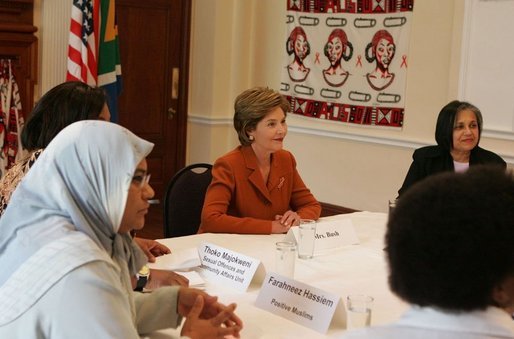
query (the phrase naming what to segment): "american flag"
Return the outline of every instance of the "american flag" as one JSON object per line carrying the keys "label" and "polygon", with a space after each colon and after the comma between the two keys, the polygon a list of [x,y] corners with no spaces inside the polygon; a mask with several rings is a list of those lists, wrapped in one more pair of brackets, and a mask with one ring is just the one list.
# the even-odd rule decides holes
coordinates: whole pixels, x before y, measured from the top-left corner
{"label": "american flag", "polygon": [[102,87],[106,91],[107,101],[111,115],[111,121],[118,122],[117,101],[122,88],[121,67],[116,20],[115,11],[115,0],[73,0],[68,51],[67,81],[80,81],[92,86]]}
{"label": "american flag", "polygon": [[81,81],[92,86],[97,86],[97,56],[98,26],[99,0],[73,0],[71,19],[69,44],[68,51],[68,68],[66,80],[71,81]]}

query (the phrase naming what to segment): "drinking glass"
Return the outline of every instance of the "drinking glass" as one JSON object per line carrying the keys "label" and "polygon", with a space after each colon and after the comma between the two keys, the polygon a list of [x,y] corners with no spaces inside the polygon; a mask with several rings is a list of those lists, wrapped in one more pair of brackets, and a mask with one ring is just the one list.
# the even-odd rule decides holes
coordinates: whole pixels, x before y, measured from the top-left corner
{"label": "drinking glass", "polygon": [[371,316],[372,306],[374,298],[370,296],[366,295],[348,295],[347,298],[347,329],[355,328],[359,328],[369,326],[371,321]]}
{"label": "drinking glass", "polygon": [[301,219],[299,227],[298,252],[298,257],[302,259],[309,259],[313,258],[315,241],[316,229],[316,221],[308,219]]}
{"label": "drinking glass", "polygon": [[395,208],[397,203],[397,199],[391,199],[393,200],[389,200],[388,204],[389,210],[388,208],[389,214],[391,214],[391,213],[394,209]]}
{"label": "drinking glass", "polygon": [[295,263],[296,255],[296,246],[294,242],[276,242],[276,272],[282,275],[290,278],[294,278]]}

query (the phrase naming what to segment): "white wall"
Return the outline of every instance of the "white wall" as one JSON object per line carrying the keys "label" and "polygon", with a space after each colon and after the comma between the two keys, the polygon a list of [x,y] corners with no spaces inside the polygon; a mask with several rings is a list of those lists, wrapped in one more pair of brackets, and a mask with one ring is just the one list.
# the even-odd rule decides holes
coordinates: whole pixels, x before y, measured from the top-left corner
{"label": "white wall", "polygon": [[[435,143],[433,135],[438,112],[447,102],[458,97],[464,0],[415,0],[409,56],[406,101],[406,114],[403,130],[366,128],[288,115],[289,132],[285,147],[295,154],[302,177],[320,201],[371,211],[386,211],[388,199],[395,197],[410,163],[413,150],[423,145]],[[285,1],[271,0],[194,0],[193,5],[193,18],[191,55],[188,163],[203,161],[211,162],[238,144],[231,124],[233,99],[243,90],[254,85],[266,85],[275,89],[279,88],[284,36]],[[481,145],[502,155],[510,164],[514,164],[514,141],[483,137]],[[485,121],[489,112],[483,112]]]}
{"label": "white wall", "polygon": [[511,17],[514,12],[514,1],[494,1],[468,0],[465,7],[462,52],[463,56],[461,68],[462,69],[460,95],[471,100],[485,112],[493,112],[485,122],[483,131],[485,135],[504,137],[514,140],[514,102],[512,98],[514,87],[512,80],[514,76],[514,68],[508,67],[512,62],[512,56],[514,52],[514,44],[504,42],[510,42],[514,28],[514,22]]}
{"label": "white wall", "polygon": [[[437,114],[442,106],[454,98],[458,98],[461,62],[462,29],[464,20],[464,0],[415,0],[409,56],[406,101],[406,115],[403,130],[367,128],[288,115],[289,133],[285,146],[295,154],[302,177],[319,200],[358,209],[374,211],[386,211],[388,199],[395,197],[410,163],[412,151],[420,146],[434,143],[433,133]],[[263,85],[279,89],[284,33],[285,0],[193,0],[189,112],[187,162],[212,162],[239,143],[232,127],[233,99],[243,90],[256,85]],[[39,93],[43,93],[64,79],[65,70],[55,66],[64,63],[61,59],[66,49],[70,0],[35,1],[35,24],[39,27],[40,47],[40,72]],[[514,162],[514,141],[487,136],[482,139],[481,145],[500,154],[513,166]],[[482,111],[486,120],[491,112]],[[54,27],[65,27],[64,32]]]}

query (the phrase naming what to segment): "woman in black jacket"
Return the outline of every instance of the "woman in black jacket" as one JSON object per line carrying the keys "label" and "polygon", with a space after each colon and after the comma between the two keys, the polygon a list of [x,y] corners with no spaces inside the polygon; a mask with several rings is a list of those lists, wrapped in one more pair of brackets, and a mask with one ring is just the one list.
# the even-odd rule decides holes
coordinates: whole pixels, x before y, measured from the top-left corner
{"label": "woman in black jacket", "polygon": [[506,168],[506,163],[501,157],[494,153],[478,146],[481,134],[483,122],[480,110],[472,104],[455,100],[443,107],[439,114],[436,126],[435,137],[437,146],[428,146],[417,149],[413,154],[413,160],[402,186],[398,192],[400,196],[412,185],[426,177],[439,172],[448,171],[463,172],[471,166],[479,164],[489,164],[496,165]]}

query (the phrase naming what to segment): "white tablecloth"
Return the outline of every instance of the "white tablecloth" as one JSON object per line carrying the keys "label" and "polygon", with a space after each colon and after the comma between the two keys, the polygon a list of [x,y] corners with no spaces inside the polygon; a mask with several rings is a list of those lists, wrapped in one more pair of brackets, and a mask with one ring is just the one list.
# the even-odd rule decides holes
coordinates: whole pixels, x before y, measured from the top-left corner
{"label": "white tablecloth", "polygon": [[[387,267],[384,255],[384,236],[387,214],[366,212],[351,213],[325,218],[351,218],[360,242],[360,245],[350,245],[307,260],[296,259],[295,279],[316,287],[341,296],[343,302],[348,294],[367,294],[374,297],[371,325],[388,323],[398,319],[408,306],[389,291],[387,280]],[[243,319],[244,327],[241,338],[314,338],[337,337],[345,331],[337,328],[330,328],[326,336],[254,306],[261,285],[253,283],[246,292],[240,292],[207,281],[206,292],[219,296],[220,301],[227,304],[233,302],[238,303],[237,314]],[[284,239],[284,235],[260,235],[214,234],[207,233],[198,235],[158,240],[174,250],[180,250],[198,246],[205,241],[261,260],[267,272],[275,269],[275,243]],[[153,334],[150,338],[165,338],[176,331],[164,330]]]}

